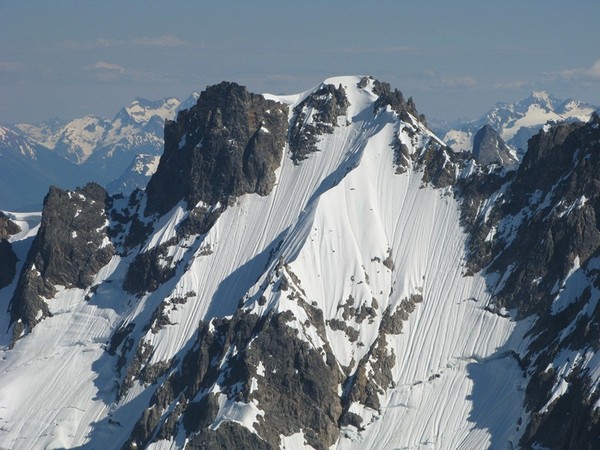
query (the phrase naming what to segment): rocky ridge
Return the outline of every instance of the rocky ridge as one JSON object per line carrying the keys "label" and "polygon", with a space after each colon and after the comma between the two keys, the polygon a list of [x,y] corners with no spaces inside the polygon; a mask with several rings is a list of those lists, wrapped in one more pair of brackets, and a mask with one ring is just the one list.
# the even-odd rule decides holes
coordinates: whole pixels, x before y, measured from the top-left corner
{"label": "rocky ridge", "polygon": [[[599,401],[598,380],[588,358],[600,349],[599,271],[600,255],[600,182],[598,175],[600,168],[600,118],[594,114],[588,124],[564,123],[540,132],[530,140],[528,151],[516,172],[499,175],[491,182],[489,191],[474,189],[469,184],[478,182],[477,177],[465,183],[461,189],[465,197],[463,214],[471,231],[469,266],[474,271],[483,270],[489,274],[490,288],[494,293],[494,309],[499,312],[513,310],[520,319],[533,315],[537,320],[531,331],[532,345],[519,361],[530,378],[526,390],[525,407],[531,418],[520,442],[524,448],[540,445],[551,448],[594,448],[592,443],[600,434],[600,417],[595,406]],[[481,201],[486,197],[493,200],[487,204]],[[563,395],[556,395],[558,389],[564,389]]]}
{"label": "rocky ridge", "polygon": [[52,187],[44,200],[44,208],[41,225],[29,251],[10,305],[11,321],[13,325],[13,340],[21,337],[42,320],[51,315],[45,300],[54,297],[58,287],[87,289],[91,286],[92,279],[99,269],[108,263],[114,251],[108,236],[108,220],[106,213],[110,200],[105,190],[97,184],[89,184],[83,188],[71,192]]}
{"label": "rocky ridge", "polygon": [[[367,77],[334,79],[286,103],[254,94],[234,83],[221,83],[201,93],[198,103],[165,125],[165,152],[146,192],[134,191],[129,198],[109,195],[95,183],[73,192],[52,188],[45,200],[42,224],[25,261],[11,305],[13,343],[26,346],[30,329],[53,319],[50,306],[58,291],[79,289],[86,294],[81,309],[110,301],[114,311],[131,306],[114,323],[98,361],[110,368],[112,387],[100,389],[111,412],[87,429],[89,442],[99,442],[108,434],[124,448],[170,445],[189,448],[234,447],[243,441],[246,448],[279,448],[295,442],[296,447],[367,446],[379,423],[393,424],[393,410],[438,391],[469,357],[471,370],[499,360],[525,384],[519,415],[503,414],[513,420],[502,433],[502,445],[592,448],[598,433],[598,375],[600,243],[598,165],[600,119],[547,128],[531,140],[529,149],[518,168],[507,171],[501,153],[490,155],[484,148],[474,155],[453,152],[430,132],[413,103],[385,84]],[[444,325],[425,326],[426,313],[437,297],[447,299],[432,307],[461,307],[487,327],[530,325],[526,346],[510,344],[496,357],[479,350],[434,364],[435,357],[427,354],[428,368],[409,377],[404,371],[416,364],[405,350],[415,335]],[[402,202],[375,196],[395,221],[407,216],[395,211],[412,196],[430,206],[405,210],[417,215],[433,212],[432,227],[449,227],[418,255],[436,254],[432,261],[404,260],[413,251],[395,228],[385,228],[375,200],[362,209],[351,201],[356,185],[371,190],[374,173],[389,183],[388,194],[404,190]],[[442,283],[452,277],[450,268],[424,269],[452,251],[464,258],[452,285]],[[238,264],[211,288],[199,279],[232,258]],[[278,210],[277,195],[283,196],[281,211],[292,210],[287,221],[267,232],[279,218],[264,219],[264,211]],[[356,224],[335,224],[340,215],[328,212],[344,201],[348,217],[357,208]],[[180,329],[192,329],[174,350],[165,346]],[[245,232],[252,209],[258,210],[261,226]],[[449,223],[460,218],[466,249],[451,246],[463,236]],[[322,169],[305,193],[299,181]],[[96,279],[101,268],[116,267],[105,279]],[[255,246],[247,259],[238,259],[246,245]],[[326,162],[338,156],[340,164],[327,171]],[[336,141],[347,145],[339,155],[334,154]],[[359,141],[357,129],[376,140]],[[372,230],[358,238],[367,220]],[[423,215],[418,229],[430,226]],[[499,436],[490,430],[492,448]],[[467,325],[461,335],[479,327]],[[479,398],[473,390],[473,412]],[[405,437],[397,432],[390,443]],[[226,236],[236,236],[229,248]]]}

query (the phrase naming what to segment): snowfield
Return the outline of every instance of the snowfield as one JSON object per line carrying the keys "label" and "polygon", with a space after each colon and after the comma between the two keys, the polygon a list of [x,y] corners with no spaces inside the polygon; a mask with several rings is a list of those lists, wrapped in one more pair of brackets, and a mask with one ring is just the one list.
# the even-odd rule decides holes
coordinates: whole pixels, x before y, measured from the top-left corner
{"label": "snowfield", "polygon": [[[126,270],[134,255],[116,256],[97,275],[91,286],[99,286],[91,300],[85,300],[90,290],[62,289],[49,303],[53,316],[42,321],[11,349],[5,336],[0,354],[0,447],[15,449],[102,448],[121,447],[157,386],[138,383],[117,402],[116,358],[106,353],[113,331],[129,323],[146,324],[160,302],[188,296],[189,301],[166,308],[170,324],[154,332],[136,325],[134,334],[153,346],[150,364],[173,361],[190,348],[200,322],[233,314],[240,304],[256,313],[292,311],[300,337],[317,350],[325,344],[313,327],[306,325],[306,311],[270,285],[277,262],[285,264],[284,275],[308,302],[322,310],[325,322],[340,320],[358,333],[353,341],[346,332],[326,326],[326,338],[340,367],[356,367],[377,338],[384,311],[396,309],[406,299],[418,294],[422,297],[403,324],[401,333],[386,335],[387,350],[396,356],[392,370],[394,387],[379,395],[381,412],[354,402],[350,410],[363,417],[363,429],[345,425],[332,449],[448,449],[511,448],[519,442],[526,377],[517,360],[529,343],[525,336],[534,319],[517,322],[510,314],[495,314],[484,276],[465,274],[466,233],[461,229],[459,206],[449,189],[436,189],[422,181],[422,172],[412,167],[403,174],[395,173],[392,139],[397,136],[413,154],[422,144],[438,139],[422,125],[402,123],[390,107],[374,116],[372,83],[359,89],[360,76],[327,79],[324,84],[343,85],[351,107],[331,134],[322,135],[317,151],[296,166],[285,148],[274,189],[265,197],[247,193],[228,207],[208,233],[168,247],[173,266],[178,261],[175,277],[140,299],[121,290]],[[220,393],[219,410],[213,429],[230,420],[252,429],[261,404],[239,405]],[[188,212],[182,202],[160,220],[143,247],[147,250],[169,241]],[[14,216],[23,230],[12,242],[30,242],[39,214]],[[343,318],[344,305],[373,308],[376,314],[362,321]],[[281,449],[306,449],[303,433],[282,437]],[[293,96],[264,96],[294,107],[315,89]],[[152,444],[151,449],[180,448],[182,436]],[[0,291],[1,304],[8,305],[15,283]],[[143,109],[131,109],[132,116],[144,117]],[[564,300],[557,294],[556,308],[563,308]],[[3,332],[8,328],[7,318],[2,318]],[[265,294],[265,304],[253,300]],[[268,377],[263,365],[259,376]],[[272,261],[271,251],[280,256]]]}

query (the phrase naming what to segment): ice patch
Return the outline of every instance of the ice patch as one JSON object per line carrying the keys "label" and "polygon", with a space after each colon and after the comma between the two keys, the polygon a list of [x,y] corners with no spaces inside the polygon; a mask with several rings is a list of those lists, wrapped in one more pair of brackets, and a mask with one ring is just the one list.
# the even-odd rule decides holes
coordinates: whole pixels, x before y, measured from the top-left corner
{"label": "ice patch", "polygon": [[229,421],[237,423],[251,431],[253,433],[257,433],[253,425],[257,422],[257,418],[259,415],[264,416],[264,412],[259,409],[257,400],[253,400],[249,403],[245,403],[237,402],[233,399],[228,399],[226,395],[219,393],[218,398],[219,410],[214,422],[210,426],[210,430],[217,430],[223,422]]}

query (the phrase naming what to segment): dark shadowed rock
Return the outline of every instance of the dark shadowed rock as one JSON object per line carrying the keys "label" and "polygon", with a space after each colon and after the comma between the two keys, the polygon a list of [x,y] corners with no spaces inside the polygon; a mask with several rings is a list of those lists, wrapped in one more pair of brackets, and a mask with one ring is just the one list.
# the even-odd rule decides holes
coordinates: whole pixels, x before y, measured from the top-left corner
{"label": "dark shadowed rock", "polygon": [[10,284],[16,275],[16,269],[17,257],[13,250],[10,242],[8,241],[9,237],[20,232],[21,228],[0,210],[0,289]]}
{"label": "dark shadowed rock", "polygon": [[[520,363],[529,376],[525,399],[525,407],[530,416],[520,443],[522,448],[594,448],[600,437],[600,415],[594,406],[600,397],[588,372],[576,364],[565,379],[568,384],[566,392],[550,403],[552,392],[560,381],[552,363],[562,352],[597,352],[600,348],[600,307],[593,300],[590,286],[568,300],[570,304],[562,309],[552,310],[557,292],[575,266],[591,285],[600,287],[600,271],[588,264],[600,255],[600,119],[595,115],[588,124],[562,123],[539,133],[529,140],[528,150],[515,173],[491,177],[479,174],[461,183],[463,224],[470,232],[468,266],[474,271],[480,270],[501,275],[503,281],[498,285],[494,276],[487,278],[494,295],[495,308],[504,307],[515,310],[518,318],[533,316],[537,318],[530,332],[531,343]],[[498,199],[486,214],[481,213],[485,196]],[[483,179],[484,183],[478,188],[471,184]],[[506,235],[502,232],[507,226],[511,232]]]}
{"label": "dark shadowed rock", "polygon": [[148,202],[145,212],[164,214],[181,200],[185,200],[191,209],[201,202],[212,206],[219,202],[226,205],[232,198],[248,193],[268,194],[275,181],[275,169],[279,166],[287,132],[287,106],[248,92],[245,88],[234,83],[224,82],[202,91],[197,104],[189,110],[184,110],[179,113],[176,121],[167,121],[165,125],[165,150],[156,172],[147,186]]}
{"label": "dark shadowed rock", "polygon": [[402,93],[397,88],[392,91],[389,83],[374,80],[374,86],[373,91],[378,97],[374,105],[374,113],[377,114],[382,109],[388,106],[397,113],[401,120],[405,121],[412,122],[409,114],[426,126],[427,123],[424,115],[420,115],[411,96],[406,101]]}
{"label": "dark shadowed rock", "polygon": [[473,142],[473,156],[478,163],[483,166],[491,164],[510,165],[517,163],[516,159],[512,154],[510,148],[505,143],[497,132],[490,125],[486,124],[475,134]]}
{"label": "dark shadowed rock", "polygon": [[334,127],[338,126],[338,118],[346,114],[349,103],[344,89],[341,85],[337,87],[328,83],[308,96],[294,108],[293,114],[289,128],[289,144],[291,152],[291,157],[295,164],[307,158],[309,154],[319,150],[316,145],[319,141],[319,136],[333,133]]}
{"label": "dark shadowed rock", "polygon": [[137,255],[128,268],[123,285],[123,289],[129,293],[141,295],[146,292],[150,292],[154,291],[163,283],[172,278],[175,274],[175,267],[171,266],[172,258],[167,256],[169,243],[165,243]]}
{"label": "dark shadowed rock", "polygon": [[[157,391],[142,418],[138,421],[129,444],[147,445],[152,434],[172,436],[180,426],[184,426],[187,434],[194,433],[194,448],[204,448],[205,443],[231,443],[235,447],[248,439],[248,448],[279,448],[281,435],[288,436],[303,431],[308,444],[317,449],[328,449],[335,441],[339,433],[338,420],[342,412],[341,400],[336,390],[343,377],[329,349],[321,349],[328,354],[324,361],[323,355],[298,337],[298,332],[287,324],[293,319],[292,313],[270,314],[262,318],[239,310],[232,319],[214,319],[211,328],[202,324],[194,348],[185,356],[181,370],[173,373]],[[230,401],[239,402],[241,406],[253,402],[265,415],[259,414],[254,426],[258,433],[252,439],[250,433],[242,427],[231,423],[224,430],[231,432],[228,436],[206,427],[214,421],[219,408],[214,394],[207,394],[217,382],[220,390]],[[174,402],[185,405],[163,424],[158,420],[164,409]],[[198,398],[198,392],[206,392],[196,400],[184,403],[184,399]],[[251,389],[253,377],[258,384],[258,390]],[[264,367],[262,374],[257,373],[260,364]],[[233,355],[229,349],[236,349]]]}
{"label": "dark shadowed rock", "polygon": [[12,248],[11,244],[6,240],[2,239],[0,242],[0,289],[10,284],[14,278],[16,274],[16,269],[17,257]]}
{"label": "dark shadowed rock", "polygon": [[54,296],[57,285],[69,288],[74,287],[84,289],[89,287],[97,271],[108,263],[114,252],[113,247],[108,238],[108,221],[106,213],[110,200],[105,190],[94,182],[74,191],[65,191],[52,186],[45,199],[40,228],[27,255],[15,292],[11,301],[11,321],[15,326],[15,337],[19,337],[23,331],[28,331],[37,323],[50,314],[44,299],[48,299]]}
{"label": "dark shadowed rock", "polygon": [[415,168],[423,170],[422,182],[431,184],[434,188],[442,188],[452,186],[456,183],[460,167],[464,162],[465,157],[461,154],[452,152],[449,148],[442,145],[436,141],[432,140],[419,154],[415,154]]}
{"label": "dark shadowed rock", "polygon": [[0,240],[7,240],[11,236],[20,232],[21,230],[19,226],[14,222],[5,214],[0,210]]}

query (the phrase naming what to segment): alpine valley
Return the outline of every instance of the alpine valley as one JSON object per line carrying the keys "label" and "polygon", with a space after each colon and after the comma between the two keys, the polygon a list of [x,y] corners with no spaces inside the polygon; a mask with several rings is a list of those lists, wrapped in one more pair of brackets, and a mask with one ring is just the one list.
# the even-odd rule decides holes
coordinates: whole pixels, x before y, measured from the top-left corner
{"label": "alpine valley", "polygon": [[[600,441],[600,117],[592,111],[583,119],[544,124],[521,152],[501,141],[504,130],[493,123],[469,148],[451,148],[430,130],[410,97],[371,77],[338,77],[295,96],[256,95],[229,81],[210,87],[164,126],[164,151],[146,189],[113,195],[95,182],[69,191],[51,186],[40,213],[3,212],[0,216],[0,310],[0,447],[14,449],[46,448],[201,449],[595,449]],[[70,155],[77,161],[93,158],[83,149]]]}

